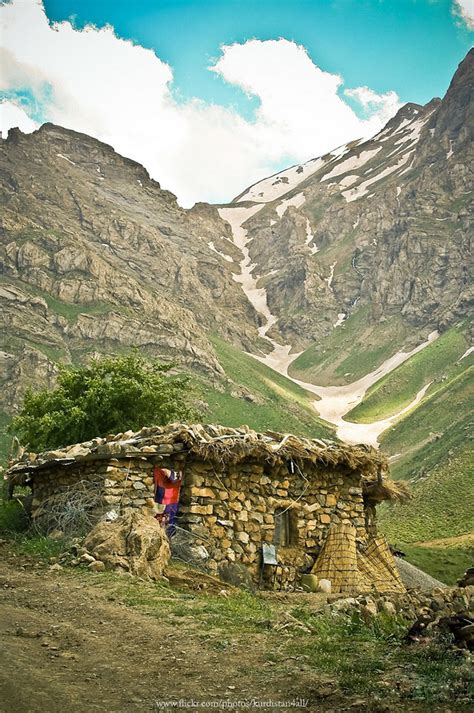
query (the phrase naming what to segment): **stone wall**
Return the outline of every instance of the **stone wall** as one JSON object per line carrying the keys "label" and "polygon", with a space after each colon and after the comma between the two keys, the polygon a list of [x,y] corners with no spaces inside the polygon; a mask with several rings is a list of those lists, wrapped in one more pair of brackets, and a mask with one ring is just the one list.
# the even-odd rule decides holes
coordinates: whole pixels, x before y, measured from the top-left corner
{"label": "stone wall", "polygon": [[277,547],[278,567],[264,567],[263,586],[290,590],[298,582],[301,572],[310,570],[332,524],[347,522],[355,526],[357,541],[365,544],[367,537],[365,515],[359,473],[336,470],[310,464],[300,473],[290,475],[286,466],[277,466],[249,461],[227,467],[188,458],[183,444],[153,446],[139,456],[126,458],[121,455],[114,459],[86,461],[36,472],[34,476],[33,518],[44,518],[44,505],[79,483],[99,481],[94,488],[98,495],[95,511],[99,515],[110,509],[124,511],[129,508],[141,508],[150,513],[153,506],[153,465],[184,471],[178,524],[193,534],[197,544],[203,544],[209,554],[208,566],[211,572],[218,573],[220,567],[229,563],[240,563],[246,566],[255,582],[261,579],[261,544],[274,542],[275,511],[289,510],[290,539],[287,545]]}
{"label": "stone wall", "polygon": [[155,463],[164,467],[173,468],[180,470],[184,469],[185,456],[183,443],[172,445],[166,444],[145,448],[146,456],[141,455],[125,457],[120,453],[113,457],[78,460],[69,465],[53,465],[35,472],[32,481],[33,500],[32,507],[32,518],[38,522],[47,516],[47,512],[56,500],[61,500],[67,492],[87,489],[86,483],[90,483],[92,492],[96,494],[93,505],[93,510],[97,517],[112,509],[124,511],[128,508],[143,508],[151,513],[154,495],[153,468]]}
{"label": "stone wall", "polygon": [[301,474],[289,475],[286,466],[273,467],[251,462],[229,467],[225,472],[218,472],[211,463],[194,462],[187,467],[181,510],[181,520],[187,529],[203,538],[203,542],[211,556],[210,568],[217,572],[221,564],[228,562],[240,562],[248,567],[255,581],[260,580],[261,554],[262,542],[273,543],[275,528],[275,511],[288,509],[292,531],[289,545],[277,547],[279,565],[275,568],[266,566],[263,578],[267,585],[279,589],[293,588],[302,570],[311,568],[325,538],[330,524],[346,521],[352,523],[357,531],[357,540],[366,542],[365,516],[359,474],[355,473],[351,476],[312,465]]}

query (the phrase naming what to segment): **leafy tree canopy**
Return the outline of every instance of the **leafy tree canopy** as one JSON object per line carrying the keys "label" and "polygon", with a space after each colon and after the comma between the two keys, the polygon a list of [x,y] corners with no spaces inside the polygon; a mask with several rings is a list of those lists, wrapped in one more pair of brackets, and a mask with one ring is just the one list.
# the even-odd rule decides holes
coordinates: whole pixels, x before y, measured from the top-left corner
{"label": "leafy tree canopy", "polygon": [[56,389],[33,392],[31,389],[26,392],[21,412],[13,419],[10,430],[15,433],[23,444],[36,451],[57,447],[131,429],[136,430],[149,425],[161,425],[178,420],[190,420],[200,417],[193,404],[194,393],[189,376],[183,374],[173,375],[169,373],[173,366],[154,360],[148,361],[135,352],[129,355],[96,359],[86,366],[60,366]]}

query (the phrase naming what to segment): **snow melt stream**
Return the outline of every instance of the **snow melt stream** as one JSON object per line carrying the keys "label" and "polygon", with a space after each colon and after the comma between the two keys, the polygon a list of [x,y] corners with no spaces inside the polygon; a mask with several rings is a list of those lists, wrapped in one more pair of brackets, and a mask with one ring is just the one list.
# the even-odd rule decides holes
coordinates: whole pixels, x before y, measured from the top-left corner
{"label": "snow melt stream", "polygon": [[[269,309],[266,290],[257,286],[257,280],[252,273],[253,266],[251,262],[248,246],[247,230],[242,226],[249,218],[263,208],[262,203],[248,207],[238,206],[218,209],[220,217],[231,225],[235,245],[240,248],[243,256],[240,262],[240,275],[233,275],[234,279],[241,284],[245,294],[258,313],[263,316],[264,322],[258,330],[259,335],[267,339],[273,345],[273,351],[264,357],[250,355],[319,398],[313,402],[314,408],[323,419],[336,426],[336,433],[340,439],[349,443],[364,443],[377,447],[380,435],[398,419],[421,401],[430,385],[425,385],[417,394],[411,403],[392,417],[368,424],[356,423],[344,420],[344,416],[362,401],[368,389],[379,380],[412,356],[426,347],[438,337],[438,332],[432,332],[427,340],[409,352],[399,351],[374,370],[355,382],[341,386],[321,386],[295,379],[288,374],[289,367],[301,352],[292,354],[292,345],[282,345],[268,336],[268,332],[278,319]],[[328,284],[331,285],[335,264],[331,268]]]}

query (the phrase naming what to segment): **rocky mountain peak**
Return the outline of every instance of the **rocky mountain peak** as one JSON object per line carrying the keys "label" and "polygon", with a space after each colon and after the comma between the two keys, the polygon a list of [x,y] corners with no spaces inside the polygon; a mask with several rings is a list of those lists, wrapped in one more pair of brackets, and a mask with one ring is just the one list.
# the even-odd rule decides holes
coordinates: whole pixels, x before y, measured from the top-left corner
{"label": "rocky mountain peak", "polygon": [[472,49],[458,67],[431,125],[437,135],[445,134],[448,139],[455,143],[472,144],[474,124],[474,49]]}
{"label": "rocky mountain peak", "polygon": [[254,276],[261,276],[275,317],[271,334],[302,347],[328,336],[360,309],[373,322],[396,315],[412,328],[444,328],[466,314],[470,291],[463,266],[468,260],[469,205],[472,195],[473,65],[471,52],[459,69],[444,99],[435,98],[425,105],[405,104],[376,136],[366,141],[353,141],[323,156],[285,170],[250,187],[234,200],[233,205],[246,206],[252,213],[245,224]]}
{"label": "rocky mountain peak", "polygon": [[451,81],[448,92],[459,85],[466,84],[472,85],[472,76],[474,69],[474,48],[471,48],[465,57],[460,63]]}
{"label": "rocky mountain peak", "polygon": [[424,105],[413,103],[405,103],[398,111],[388,122],[383,129],[383,131],[390,129],[395,129],[399,127],[402,122],[407,120],[411,121],[419,115],[424,113]]}

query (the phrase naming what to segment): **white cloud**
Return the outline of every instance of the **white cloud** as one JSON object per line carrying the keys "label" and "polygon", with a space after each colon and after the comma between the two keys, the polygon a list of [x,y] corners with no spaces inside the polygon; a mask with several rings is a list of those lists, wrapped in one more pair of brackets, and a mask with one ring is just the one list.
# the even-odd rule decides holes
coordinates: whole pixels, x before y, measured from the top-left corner
{"label": "white cloud", "polygon": [[[76,30],[67,22],[50,25],[40,0],[14,0],[9,4],[1,5],[2,37],[8,60],[4,62],[4,89],[13,90],[27,87],[41,105],[47,120],[91,135],[114,146],[117,151],[144,164],[155,179],[178,195],[181,205],[190,205],[197,200],[224,201],[239,193],[246,186],[280,168],[283,161],[290,163],[310,159],[350,140],[376,133],[400,105],[395,93],[379,95],[366,87],[350,91],[368,113],[362,121],[338,94],[343,82],[342,78],[323,71],[314,64],[303,47],[284,39],[265,41],[254,40],[221,48],[221,58],[209,69],[260,100],[254,121],[246,120],[235,110],[193,99],[179,104],[172,95],[173,70],[151,51],[118,38],[111,27]],[[22,121],[22,130],[28,130],[24,111],[16,117],[11,109],[1,121]]]}
{"label": "white cloud", "polygon": [[474,29],[474,0],[454,0],[454,8],[453,6],[454,13],[462,18],[469,29]]}
{"label": "white cloud", "polygon": [[8,131],[12,127],[18,127],[23,133],[29,133],[37,129],[39,125],[28,117],[25,111],[11,102],[0,102],[0,130],[5,139]]}
{"label": "white cloud", "polygon": [[358,101],[365,111],[366,114],[373,117],[372,121],[376,123],[381,121],[385,123],[397,112],[400,107],[400,101],[396,92],[392,91],[382,94],[378,94],[366,86],[353,89],[345,89],[344,94]]}

